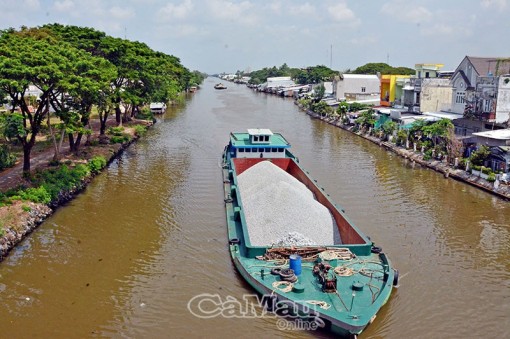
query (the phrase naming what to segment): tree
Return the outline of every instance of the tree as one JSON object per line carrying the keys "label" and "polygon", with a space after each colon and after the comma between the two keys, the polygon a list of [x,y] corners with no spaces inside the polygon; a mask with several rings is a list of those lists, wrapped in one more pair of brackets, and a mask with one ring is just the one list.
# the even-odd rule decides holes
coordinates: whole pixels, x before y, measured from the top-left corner
{"label": "tree", "polygon": [[316,87],[315,87],[313,95],[314,102],[317,103],[321,101],[324,96],[325,92],[325,88],[322,84]]}
{"label": "tree", "polygon": [[[51,94],[61,83],[70,69],[70,58],[74,51],[68,44],[57,43],[45,30],[31,30],[25,28],[18,32],[12,29],[1,32],[0,39],[0,87],[10,98],[14,107],[21,112],[23,129],[18,128],[14,136],[23,146],[23,171],[27,174],[30,170],[30,155],[43,121],[49,110]],[[39,99],[39,103],[35,109],[30,108],[27,101],[27,91],[30,84],[35,85],[41,92]]]}
{"label": "tree", "polygon": [[352,73],[357,74],[378,74],[376,73],[385,74],[390,74],[409,75],[413,75],[417,72],[413,69],[405,67],[393,67],[385,63],[368,63],[355,69]]}
{"label": "tree", "polygon": [[360,114],[358,118],[356,119],[356,123],[363,128],[369,128],[374,126],[376,121],[373,109],[370,109]]}
{"label": "tree", "polygon": [[381,127],[382,130],[386,138],[391,135],[392,135],[394,131],[398,128],[398,126],[395,122],[391,120],[387,120]]}
{"label": "tree", "polygon": [[439,143],[445,143],[449,130],[453,127],[453,123],[448,119],[444,118],[440,120],[429,125],[423,127],[422,130],[424,134],[431,138],[435,147]]}
{"label": "tree", "polygon": [[484,145],[481,145],[476,151],[472,152],[469,158],[472,164],[475,165],[479,166],[483,166],[485,161],[487,160],[491,153],[490,148]]}
{"label": "tree", "polygon": [[[190,87],[195,86],[203,80],[204,75],[199,73],[193,74],[180,64],[180,60],[176,57],[152,50],[145,44],[108,36],[92,29],[55,24],[47,26],[60,38],[71,43],[74,47],[84,50],[91,54],[105,59],[115,66],[118,75],[110,84],[110,89],[101,91],[101,101],[110,103],[101,107],[115,110],[117,123],[119,124],[132,118],[139,107],[152,101],[167,102],[174,99],[183,91]],[[104,112],[103,117],[108,117],[109,113]],[[112,96],[107,99],[103,97],[107,94]],[[101,126],[101,131],[105,130],[105,126]],[[121,105],[124,109],[124,113],[122,113]]]}
{"label": "tree", "polygon": [[463,145],[462,141],[457,138],[454,131],[454,127],[453,126],[448,129],[446,140],[446,149],[448,156],[449,162],[453,162],[455,158],[459,158],[462,156],[463,150]]}

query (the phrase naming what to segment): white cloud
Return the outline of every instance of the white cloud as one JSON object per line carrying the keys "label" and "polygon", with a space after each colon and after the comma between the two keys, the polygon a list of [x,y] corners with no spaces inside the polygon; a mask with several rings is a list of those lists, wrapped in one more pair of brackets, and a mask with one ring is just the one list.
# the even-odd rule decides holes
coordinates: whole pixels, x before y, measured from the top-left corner
{"label": "white cloud", "polygon": [[61,1],[56,1],[54,4],[54,8],[56,11],[63,12],[68,12],[74,9],[75,7],[75,5],[73,1],[71,0],[65,0]]}
{"label": "white cloud", "polygon": [[377,43],[378,40],[373,36],[361,36],[359,37],[350,39],[349,42],[354,45],[358,45],[363,46],[371,45]]}
{"label": "white cloud", "polygon": [[332,18],[336,21],[341,22],[351,20],[356,20],[356,17],[353,11],[349,8],[348,7],[346,3],[339,3],[339,4],[332,6],[328,8],[328,12]]}
{"label": "white cloud", "polygon": [[19,8],[25,10],[32,10],[32,11],[40,9],[40,4],[39,0],[24,0],[20,5],[19,3]]}
{"label": "white cloud", "polygon": [[256,7],[249,1],[244,1],[236,3],[230,1],[220,0],[211,0],[207,1],[210,13],[213,17],[217,19],[226,20],[247,25],[253,25],[257,23],[257,17],[255,12],[253,9]]}
{"label": "white cloud", "polygon": [[482,0],[481,3],[482,7],[485,8],[492,8],[494,7],[498,9],[504,9],[507,7],[508,1],[506,0]]}
{"label": "white cloud", "polygon": [[110,15],[114,18],[123,20],[128,19],[135,16],[134,12],[132,9],[128,8],[112,7],[109,11]]}
{"label": "white cloud", "polygon": [[187,18],[192,12],[194,8],[194,6],[191,0],[186,0],[179,4],[169,3],[160,10],[158,14],[159,18],[168,20],[169,19],[178,19],[182,20]]}
{"label": "white cloud", "polygon": [[179,37],[182,37],[194,35],[200,30],[198,28],[192,25],[188,25],[186,24],[184,25],[178,25],[175,30],[172,31],[172,33]]}
{"label": "white cloud", "polygon": [[298,6],[296,5],[291,5],[289,9],[289,13],[292,15],[298,15],[315,16],[316,12],[316,10],[314,6],[309,4],[308,2]]}
{"label": "white cloud", "polygon": [[390,16],[395,19],[399,21],[411,23],[420,23],[427,22],[432,20],[433,16],[432,12],[426,8],[422,6],[416,6],[412,3],[407,1],[398,0],[386,3],[382,6],[381,11],[384,14]]}
{"label": "white cloud", "polygon": [[269,7],[271,11],[277,14],[280,14],[282,9],[282,5],[279,1],[275,1],[270,4]]}
{"label": "white cloud", "polygon": [[448,25],[444,23],[438,23],[436,24],[428,26],[422,28],[420,31],[423,36],[450,36],[455,35],[456,30],[455,30],[453,26]]}

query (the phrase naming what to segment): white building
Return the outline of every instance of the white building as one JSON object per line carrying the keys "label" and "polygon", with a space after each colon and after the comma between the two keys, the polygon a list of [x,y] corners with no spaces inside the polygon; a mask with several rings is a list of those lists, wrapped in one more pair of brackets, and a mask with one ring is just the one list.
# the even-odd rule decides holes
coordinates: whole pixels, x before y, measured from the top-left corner
{"label": "white building", "polygon": [[373,99],[379,102],[380,94],[380,78],[376,75],[352,74],[343,74],[334,78],[332,86],[333,86],[333,94],[337,101],[364,101]]}

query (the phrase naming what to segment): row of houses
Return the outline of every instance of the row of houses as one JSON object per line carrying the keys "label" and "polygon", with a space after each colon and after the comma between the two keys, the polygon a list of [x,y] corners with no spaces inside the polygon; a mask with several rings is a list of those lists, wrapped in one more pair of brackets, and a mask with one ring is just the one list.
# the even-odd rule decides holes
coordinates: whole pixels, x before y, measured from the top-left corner
{"label": "row of houses", "polygon": [[433,121],[444,118],[451,120],[455,127],[455,134],[470,149],[483,145],[490,147],[492,154],[490,168],[510,172],[510,58],[492,58],[465,56],[454,71],[443,71],[444,64],[415,64],[415,76],[401,75],[364,75],[346,74],[336,77],[333,82],[333,90],[336,101],[377,103],[376,111],[382,116],[397,122],[401,128],[409,128],[415,120]]}
{"label": "row of houses", "polygon": [[[342,102],[354,102],[372,104],[379,115],[397,122],[401,128],[409,128],[417,120],[436,121],[444,118],[449,119],[454,123],[456,136],[463,141],[467,148],[473,149],[477,145],[485,145],[491,147],[494,154],[500,157],[500,162],[495,161],[491,166],[495,170],[510,172],[510,58],[465,56],[454,71],[443,71],[444,65],[427,63],[415,64],[415,75],[390,75],[342,74],[323,84],[326,89],[324,101],[331,106],[335,106]],[[267,78],[265,83],[257,86],[257,90],[280,95],[297,97],[312,92],[313,85],[296,85],[290,77]]]}

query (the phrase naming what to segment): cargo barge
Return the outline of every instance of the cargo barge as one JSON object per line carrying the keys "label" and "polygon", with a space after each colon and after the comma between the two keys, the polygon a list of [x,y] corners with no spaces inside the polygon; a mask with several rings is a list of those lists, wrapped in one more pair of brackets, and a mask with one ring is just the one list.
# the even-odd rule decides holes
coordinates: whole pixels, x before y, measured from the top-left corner
{"label": "cargo barge", "polygon": [[[309,329],[323,328],[345,337],[356,338],[375,318],[377,313],[389,299],[393,288],[398,285],[398,270],[393,268],[387,255],[350,221],[342,208],[335,204],[299,164],[298,160],[290,151],[290,144],[280,133],[273,133],[268,129],[249,129],[243,133],[231,133],[229,144],[224,148],[222,169],[229,249],[232,260],[240,275],[262,296],[263,306],[278,313],[284,304],[287,309],[283,314],[289,316],[288,307],[292,310],[292,316],[309,322]],[[262,162],[269,162],[296,179],[312,192],[314,199],[329,211],[340,240],[336,242],[308,244],[304,245],[273,243],[253,244],[248,216],[243,201],[248,199],[239,186],[240,176]],[[321,233],[320,229],[314,229],[315,224],[306,225],[312,232]]]}

